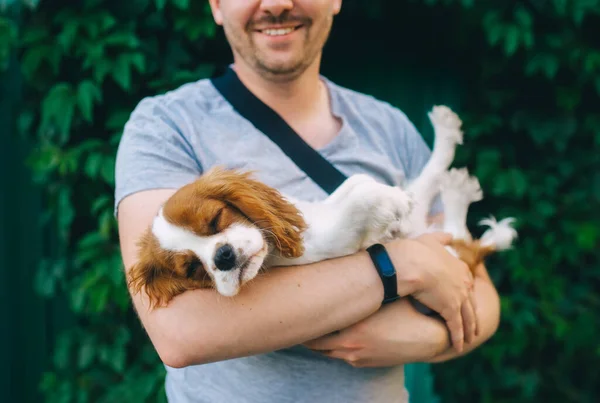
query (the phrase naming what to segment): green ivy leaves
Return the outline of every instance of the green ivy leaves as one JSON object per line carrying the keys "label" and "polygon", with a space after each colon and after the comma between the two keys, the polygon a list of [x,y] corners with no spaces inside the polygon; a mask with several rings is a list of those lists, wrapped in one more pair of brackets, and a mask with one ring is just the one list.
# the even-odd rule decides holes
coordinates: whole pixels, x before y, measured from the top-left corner
{"label": "green ivy leaves", "polygon": [[22,10],[24,19],[19,32],[13,21],[0,16],[0,63],[4,63],[8,55],[16,51],[25,80],[27,94],[18,125],[21,134],[36,140],[35,147],[27,162],[35,179],[45,190],[46,208],[43,229],[50,237],[52,246],[38,268],[34,286],[40,295],[65,302],[71,317],[57,337],[52,363],[40,384],[46,402],[164,401],[164,369],[133,312],[125,282],[118,241],[113,198],[116,150],[124,125],[133,109],[143,96],[170,89],[189,81],[205,77],[212,73],[214,66],[191,52],[201,49],[201,42],[214,36],[215,28],[207,3],[184,0],[134,0],[120,4],[105,0],[84,0],[75,7],[69,2],[43,2],[33,11]]}
{"label": "green ivy leaves", "polygon": [[[598,360],[598,351],[590,335],[600,331],[600,323],[595,314],[600,307],[595,290],[600,287],[600,174],[600,133],[597,107],[600,97],[597,28],[600,24],[600,0],[565,0],[514,2],[479,2],[467,7],[459,0],[439,2],[461,10],[461,30],[469,33],[473,43],[483,47],[473,68],[467,63],[461,67],[467,80],[477,83],[465,97],[465,135],[472,140],[465,151],[487,195],[482,202],[472,207],[474,213],[492,211],[500,216],[515,215],[519,223],[520,239],[511,253],[494,258],[489,265],[502,297],[502,321],[499,331],[485,348],[464,360],[436,366],[437,378],[445,401],[469,400],[486,402],[509,401],[566,401],[593,402],[600,392],[592,374],[579,372]],[[475,379],[479,387],[471,387]],[[483,45],[477,38],[484,37]]]}
{"label": "green ivy leaves", "polygon": [[529,12],[523,7],[517,7],[514,13],[512,21],[506,21],[502,19],[500,11],[491,11],[486,13],[483,22],[488,41],[492,46],[502,44],[506,56],[511,56],[521,47],[529,50],[534,44],[534,35],[532,29],[532,18]]}

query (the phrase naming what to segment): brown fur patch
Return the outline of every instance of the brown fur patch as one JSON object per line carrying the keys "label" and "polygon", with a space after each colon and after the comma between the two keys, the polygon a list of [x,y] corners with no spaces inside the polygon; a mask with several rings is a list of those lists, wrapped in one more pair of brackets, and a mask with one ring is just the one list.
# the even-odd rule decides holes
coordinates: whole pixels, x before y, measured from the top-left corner
{"label": "brown fur patch", "polygon": [[156,238],[148,229],[138,243],[139,248],[139,261],[129,270],[128,279],[128,284],[133,293],[138,293],[143,289],[149,298],[151,307],[167,304],[171,299],[187,290],[212,287],[212,283],[208,275],[200,265],[192,277],[188,277],[188,268],[191,263],[195,263],[196,257],[192,252],[179,253],[167,251],[160,247]]}
{"label": "brown fur patch", "polygon": [[486,247],[482,246],[479,240],[472,241],[468,242],[460,240],[454,240],[450,245],[457,251],[459,258],[465,262],[469,267],[474,276],[475,274],[476,268],[483,263],[485,258],[496,251],[494,247]]}
{"label": "brown fur patch", "polygon": [[[306,224],[299,210],[292,204],[285,200],[278,191],[260,182],[250,178],[250,173],[242,173],[237,171],[214,168],[192,183],[183,187],[166,202],[163,212],[166,219],[175,225],[181,226],[201,235],[209,234],[210,223],[217,211],[225,205],[232,206],[240,212],[251,223],[262,229],[267,240],[272,244],[286,257],[300,257],[304,251],[301,234],[306,228]],[[222,219],[226,220],[225,224],[243,219],[230,211],[225,210]]]}

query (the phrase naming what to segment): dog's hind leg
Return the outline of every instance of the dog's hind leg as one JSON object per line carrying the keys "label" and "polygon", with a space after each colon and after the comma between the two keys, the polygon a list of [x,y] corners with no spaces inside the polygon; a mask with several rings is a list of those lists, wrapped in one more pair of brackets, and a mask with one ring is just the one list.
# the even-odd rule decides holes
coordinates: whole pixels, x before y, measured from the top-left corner
{"label": "dog's hind leg", "polygon": [[440,178],[453,162],[457,144],[463,143],[462,121],[451,109],[445,106],[435,106],[429,114],[434,131],[434,144],[431,156],[419,176],[407,186],[407,190],[414,202],[411,218],[412,225],[414,229],[414,235],[418,235],[427,231],[428,225],[427,221],[432,202],[439,192]]}
{"label": "dog's hind leg", "polygon": [[444,216],[443,231],[452,234],[455,240],[471,241],[472,237],[467,227],[467,218],[469,206],[474,202],[482,200],[483,194],[478,179],[474,176],[470,176],[468,170],[465,168],[458,169],[454,168],[441,175],[440,183],[441,197],[444,208]]}

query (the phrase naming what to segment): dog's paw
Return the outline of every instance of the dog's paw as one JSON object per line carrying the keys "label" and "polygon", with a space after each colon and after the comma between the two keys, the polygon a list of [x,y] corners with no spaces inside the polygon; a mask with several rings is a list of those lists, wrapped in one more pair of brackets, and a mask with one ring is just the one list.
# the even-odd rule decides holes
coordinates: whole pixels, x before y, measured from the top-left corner
{"label": "dog's paw", "polygon": [[412,227],[410,219],[410,213],[413,207],[413,201],[409,195],[402,188],[378,184],[378,186],[371,189],[369,195],[370,201],[369,216],[366,222],[367,227],[362,245],[363,249],[375,243],[380,243],[387,242],[400,237],[405,237],[412,231]]}
{"label": "dog's paw", "polygon": [[462,122],[458,115],[451,109],[444,105],[437,105],[432,108],[428,115],[433,125],[450,129],[461,130]]}
{"label": "dog's paw", "polygon": [[433,126],[436,138],[436,140],[446,140],[456,144],[462,144],[463,142],[462,122],[458,115],[448,107],[443,105],[438,106],[434,106],[428,115]]}
{"label": "dog's paw", "polygon": [[452,168],[443,174],[440,179],[440,190],[443,198],[448,199],[450,198],[460,200],[466,203],[476,202],[482,200],[483,196],[483,192],[477,177],[471,176],[466,168]]}

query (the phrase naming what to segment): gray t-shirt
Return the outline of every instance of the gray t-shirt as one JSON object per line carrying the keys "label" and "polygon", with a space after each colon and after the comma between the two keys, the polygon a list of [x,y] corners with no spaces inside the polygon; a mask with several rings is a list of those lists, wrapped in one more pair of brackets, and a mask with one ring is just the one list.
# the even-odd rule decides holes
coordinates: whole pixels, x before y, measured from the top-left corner
{"label": "gray t-shirt", "polygon": [[[125,127],[117,155],[116,170],[115,211],[122,198],[138,191],[161,188],[177,188],[194,180],[210,167],[217,165],[254,171],[258,179],[292,197],[308,200],[320,200],[328,195],[290,160],[276,145],[232,109],[208,80],[200,80],[164,94],[142,100],[134,111]],[[408,398],[404,385],[404,367],[357,369],[339,360],[326,358],[299,346],[270,353],[178,369],[167,367],[166,390],[170,403],[214,402],[257,403],[365,403],[407,402]],[[378,180],[391,185],[401,185],[418,175],[430,155],[430,150],[414,126],[401,111],[372,97],[341,87],[322,77],[330,92],[332,112],[343,121],[341,130],[334,140],[318,151],[345,174],[368,173]]]}

